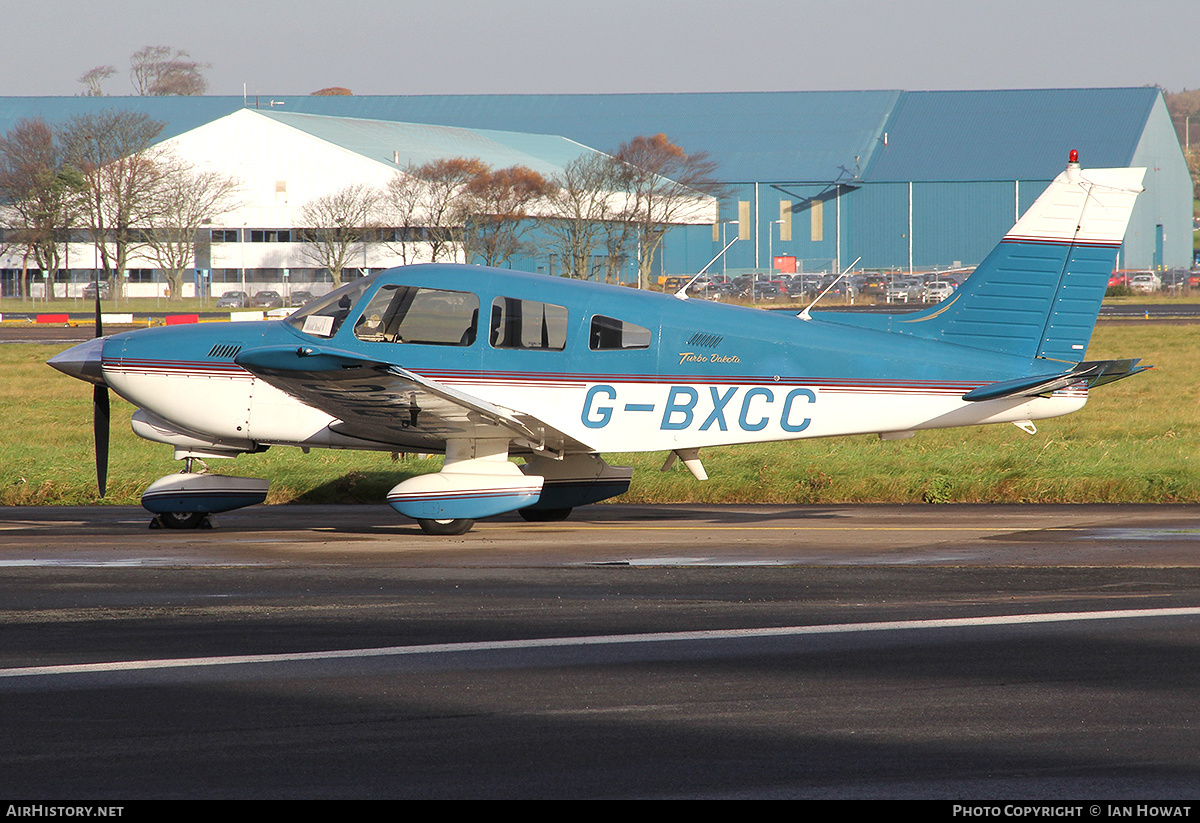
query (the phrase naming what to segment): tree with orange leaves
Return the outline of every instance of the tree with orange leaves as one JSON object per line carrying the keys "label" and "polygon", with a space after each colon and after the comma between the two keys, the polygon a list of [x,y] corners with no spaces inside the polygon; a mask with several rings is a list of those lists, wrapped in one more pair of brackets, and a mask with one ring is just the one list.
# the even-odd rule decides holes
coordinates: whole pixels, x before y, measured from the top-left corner
{"label": "tree with orange leaves", "polygon": [[464,245],[468,261],[475,256],[481,258],[486,266],[498,266],[508,262],[512,257],[529,250],[524,238],[531,227],[530,208],[553,191],[553,187],[540,173],[520,165],[486,172],[477,176],[466,185],[468,215],[465,224]]}

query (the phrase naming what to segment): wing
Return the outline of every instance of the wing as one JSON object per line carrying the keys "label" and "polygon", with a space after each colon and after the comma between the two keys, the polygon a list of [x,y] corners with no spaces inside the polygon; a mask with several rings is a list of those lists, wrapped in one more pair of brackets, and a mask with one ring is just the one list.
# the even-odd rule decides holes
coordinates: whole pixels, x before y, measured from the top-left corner
{"label": "wing", "polygon": [[329,427],[339,433],[404,449],[442,451],[448,439],[508,439],[518,447],[536,452],[591,451],[588,447],[529,414],[507,409],[389,363],[331,348],[302,345],[262,347],[241,352],[235,362],[257,377],[305,403],[339,419]]}

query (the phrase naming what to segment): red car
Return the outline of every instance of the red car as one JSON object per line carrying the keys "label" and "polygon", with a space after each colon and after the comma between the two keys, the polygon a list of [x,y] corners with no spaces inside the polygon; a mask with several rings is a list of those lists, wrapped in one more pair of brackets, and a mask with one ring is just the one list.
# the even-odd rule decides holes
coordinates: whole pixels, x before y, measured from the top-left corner
{"label": "red car", "polygon": [[1109,288],[1121,286],[1128,286],[1129,284],[1128,273],[1121,271],[1114,271],[1110,277],[1108,283]]}

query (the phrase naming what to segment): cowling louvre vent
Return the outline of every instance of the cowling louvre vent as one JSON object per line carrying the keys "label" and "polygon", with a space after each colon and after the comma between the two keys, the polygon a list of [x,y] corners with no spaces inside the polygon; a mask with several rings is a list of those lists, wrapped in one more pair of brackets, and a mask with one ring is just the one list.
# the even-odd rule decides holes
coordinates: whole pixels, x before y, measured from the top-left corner
{"label": "cowling louvre vent", "polygon": [[217,343],[211,349],[208,356],[214,359],[231,359],[237,355],[241,348],[241,343]]}
{"label": "cowling louvre vent", "polygon": [[686,343],[692,346],[714,348],[718,346],[723,339],[723,336],[714,334],[702,333],[697,332]]}

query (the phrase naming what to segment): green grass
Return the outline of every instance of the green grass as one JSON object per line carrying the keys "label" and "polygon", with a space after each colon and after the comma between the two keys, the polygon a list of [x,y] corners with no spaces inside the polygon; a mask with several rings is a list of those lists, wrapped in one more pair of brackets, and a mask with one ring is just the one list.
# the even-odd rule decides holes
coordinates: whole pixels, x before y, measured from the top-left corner
{"label": "green grass", "polygon": [[[608,455],[609,463],[635,466],[634,485],[622,500],[644,502],[834,503],[839,502],[1200,502],[1200,386],[1194,365],[1200,361],[1200,327],[1148,324],[1098,327],[1088,356],[1092,359],[1138,356],[1158,369],[1096,390],[1085,408],[1072,416],[1038,422],[1038,435],[1030,436],[1009,424],[922,432],[908,440],[882,441],[873,435],[706,449],[701,455],[711,480],[697,483],[680,464],[668,473],[659,470],[666,455]],[[43,365],[61,346],[0,344],[0,408],[6,410],[0,444],[0,505],[97,503],[92,453],[90,388]],[[211,462],[215,471],[272,479],[270,502],[382,502],[387,490],[403,478],[440,468],[440,458],[395,460],[387,453],[314,450],[307,457],[297,448],[275,447],[264,454]],[[180,469],[169,447],[139,440],[128,427],[132,406],[114,397],[108,504],[134,504],[150,481]]]}

